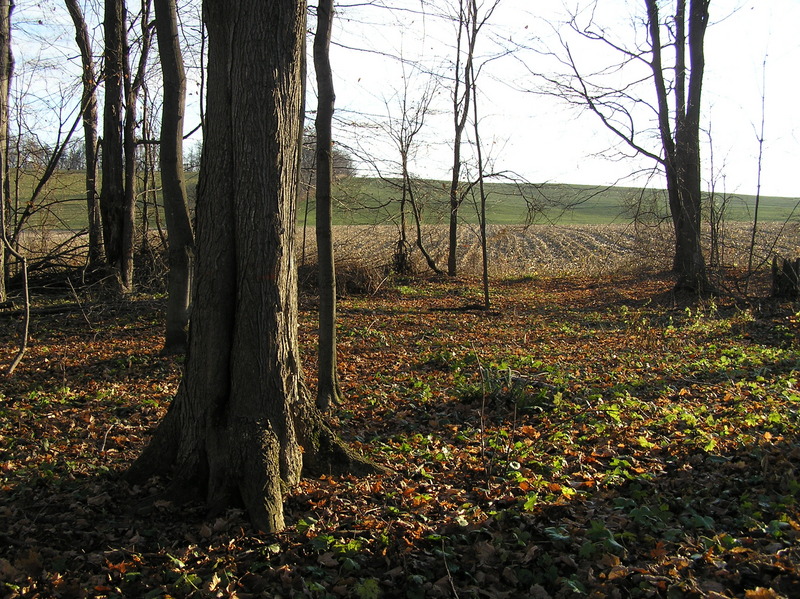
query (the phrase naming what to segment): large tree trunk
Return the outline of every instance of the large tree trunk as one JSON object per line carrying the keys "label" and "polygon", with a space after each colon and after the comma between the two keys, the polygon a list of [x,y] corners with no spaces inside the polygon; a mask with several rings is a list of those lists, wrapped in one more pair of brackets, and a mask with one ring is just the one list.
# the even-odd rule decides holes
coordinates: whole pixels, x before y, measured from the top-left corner
{"label": "large tree trunk", "polygon": [[178,34],[176,0],[154,0],[155,18],[163,80],[163,101],[160,146],[160,162],[163,199],[168,235],[169,278],[164,351],[168,353],[184,352],[188,343],[189,310],[191,301],[191,278],[193,265],[194,239],[188,207],[183,165],[183,123],[184,117],[186,80]]}
{"label": "large tree trunk", "polygon": [[97,268],[103,261],[103,240],[102,223],[97,191],[97,165],[98,115],[95,67],[90,38],[86,21],[77,0],[64,0],[75,27],[75,38],[80,52],[82,65],[82,115],[84,134],[84,148],[86,163],[86,172],[85,177],[89,240],[88,265],[92,268]]}
{"label": "large tree trunk", "polygon": [[[680,203],[680,209],[676,224],[676,251],[674,268],[678,275],[676,287],[702,293],[709,291],[709,285],[701,242],[702,186],[699,130],[700,132],[701,94],[704,71],[704,37],[708,22],[708,0],[691,0],[689,9],[688,44],[681,44],[681,48],[688,48],[690,70],[686,100],[679,97],[675,138],[675,161]],[[685,81],[683,51],[679,51],[676,74]],[[680,0],[678,14],[680,23],[684,0]]]}
{"label": "large tree trunk", "polygon": [[102,215],[104,243],[107,263],[117,271],[123,291],[127,290],[125,267],[123,260],[125,244],[125,179],[123,145],[123,104],[124,74],[125,5],[124,0],[105,0],[104,21],[105,40],[104,97],[100,206]]}
{"label": "large tree trunk", "polygon": [[317,9],[317,27],[314,40],[313,52],[318,91],[318,106],[315,124],[316,136],[316,233],[318,260],[319,304],[319,325],[317,406],[324,410],[341,400],[337,370],[336,344],[336,297],[335,264],[332,234],[332,201],[331,192],[333,173],[332,144],[332,125],[335,97],[329,52],[333,19],[333,0],[320,0]]}
{"label": "large tree trunk", "polygon": [[133,481],[158,473],[171,473],[173,494],[185,498],[201,493],[212,510],[243,503],[254,525],[267,532],[283,529],[282,495],[286,485],[297,483],[303,465],[314,471],[358,468],[363,463],[350,456],[322,423],[303,382],[297,339],[297,298],[294,238],[304,80],[305,2],[292,0],[205,0],[204,15],[209,34],[207,135],[203,151],[197,203],[197,281],[186,370],[179,392],[147,449],[128,472]]}
{"label": "large tree trunk", "polygon": [[652,49],[652,67],[658,105],[658,121],[664,155],[663,164],[665,169],[670,211],[675,231],[675,248],[673,270],[677,276],[676,289],[704,293],[710,290],[700,237],[701,217],[701,165],[699,136],[702,82],[704,71],[703,40],[708,21],[708,0],[690,0],[688,38],[689,68],[688,95],[686,81],[687,75],[685,21],[685,0],[678,0],[675,18],[676,38],[675,42],[676,58],[674,72],[675,122],[674,133],[670,125],[669,90],[664,78],[658,6],[656,0],[646,0]]}
{"label": "large tree trunk", "polygon": [[[11,44],[11,16],[14,6],[13,0],[0,0],[0,212],[0,227],[6,228],[5,217],[8,198],[6,194],[8,187],[6,179],[8,156],[8,114],[9,86],[13,71],[13,58]],[[6,284],[6,265],[5,261],[6,249],[6,230],[0,230],[0,236],[4,241],[0,245],[0,301],[6,301],[7,297]]]}

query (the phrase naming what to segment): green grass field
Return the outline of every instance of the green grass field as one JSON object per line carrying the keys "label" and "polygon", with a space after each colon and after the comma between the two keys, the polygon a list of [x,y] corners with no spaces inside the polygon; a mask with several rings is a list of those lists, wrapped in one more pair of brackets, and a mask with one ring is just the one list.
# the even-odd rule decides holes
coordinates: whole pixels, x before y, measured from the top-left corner
{"label": "green grass field", "polygon": [[[627,223],[637,218],[655,220],[666,216],[665,191],[624,187],[595,187],[586,185],[489,183],[486,187],[488,220],[490,224],[523,224],[532,221],[541,224],[594,224]],[[372,224],[388,224],[399,221],[400,190],[395,182],[371,178],[348,178],[336,182],[334,190],[334,224],[347,225]],[[39,209],[30,220],[31,224],[52,229],[80,229],[86,227],[83,172],[67,171],[57,174],[46,187],[36,203]],[[423,207],[422,217],[425,224],[447,223],[448,205],[448,183],[441,181],[423,181],[415,191],[419,206]],[[800,215],[799,198],[761,197],[758,217],[761,222],[782,222]],[[755,197],[738,195],[725,198],[725,220],[732,222],[748,222],[752,220]],[[12,187],[17,189],[19,211],[26,206],[36,182],[32,174],[23,173]],[[309,194],[301,190],[298,206],[298,222],[313,225],[315,217],[313,192]],[[477,223],[477,200],[469,195],[462,206],[459,217],[466,222]],[[197,173],[187,173],[187,189],[192,202],[196,192]],[[721,206],[724,198],[716,197],[716,206]]]}
{"label": "green grass field", "polygon": [[[666,217],[666,191],[626,187],[607,187],[567,184],[519,185],[508,183],[491,183],[486,186],[488,224],[525,224],[532,217],[536,223],[583,224],[629,223],[636,217],[653,220]],[[337,205],[334,218],[336,224],[368,224],[385,223],[398,219],[400,191],[392,182],[369,178],[353,178],[338,182],[335,194]],[[418,196],[424,208],[423,221],[427,224],[447,223],[448,205],[448,183],[440,181],[428,181],[421,184]],[[759,220],[763,222],[781,222],[800,215],[799,198],[760,197]],[[756,197],[738,195],[725,198],[725,219],[734,222],[750,222]],[[477,222],[477,201],[468,195],[460,211],[460,218],[467,222]],[[314,223],[313,198],[310,199],[309,223]],[[299,220],[303,218],[305,198],[301,198]],[[716,197],[716,206],[721,208],[724,198]]]}

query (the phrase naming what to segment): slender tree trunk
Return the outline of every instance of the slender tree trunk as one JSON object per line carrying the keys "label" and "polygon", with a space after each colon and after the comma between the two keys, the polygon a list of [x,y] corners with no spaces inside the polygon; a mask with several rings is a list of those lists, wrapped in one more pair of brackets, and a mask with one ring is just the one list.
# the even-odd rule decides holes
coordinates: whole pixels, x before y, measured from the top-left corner
{"label": "slender tree trunk", "polygon": [[162,191],[168,235],[169,280],[164,351],[169,353],[182,352],[187,348],[194,246],[194,239],[188,207],[183,165],[183,124],[184,120],[186,80],[178,34],[177,11],[176,0],[154,0],[155,19],[163,78],[163,101],[161,131],[160,160]]}
{"label": "slender tree trunk", "polygon": [[[472,64],[474,49],[474,39],[470,32],[470,22],[474,15],[469,7],[465,8],[465,0],[459,0],[458,30],[456,52],[456,62],[454,72],[453,109],[454,133],[452,174],[449,192],[449,226],[448,249],[448,276],[455,276],[457,272],[457,246],[458,212],[463,199],[459,191],[461,166],[461,143],[470,108],[471,90],[466,81],[468,72]],[[461,59],[463,40],[465,33],[467,37],[465,63],[462,70]],[[463,85],[463,94],[460,90]]]}
{"label": "slender tree trunk", "polygon": [[0,224],[3,228],[0,233],[5,243],[0,248],[0,301],[6,301],[7,297],[6,284],[6,229],[5,216],[9,198],[8,193],[8,150],[9,90],[14,64],[11,43],[11,16],[14,6],[13,0],[0,0],[0,208],[1,213]]}
{"label": "slender tree trunk", "polygon": [[415,223],[416,235],[415,244],[422,254],[429,268],[438,275],[443,275],[444,273],[438,266],[433,258],[427,250],[422,239],[422,208],[418,204],[415,198],[412,186],[408,177],[406,183],[407,185],[408,197]]}
{"label": "slender tree trunk", "polygon": [[150,22],[150,0],[144,0],[142,4],[142,35],[139,61],[136,72],[132,73],[130,67],[130,49],[127,36],[127,29],[123,28],[122,44],[123,48],[123,59],[122,63],[124,75],[123,90],[125,106],[123,132],[124,164],[124,187],[123,236],[120,269],[123,291],[128,293],[133,291],[133,278],[136,230],[137,172],[137,151],[136,132],[138,125],[137,110],[138,96],[143,84],[152,36],[152,26]]}
{"label": "slender tree trunk", "polygon": [[325,410],[333,403],[341,402],[337,369],[336,344],[336,297],[335,264],[332,235],[331,192],[333,173],[332,144],[332,120],[334,111],[335,97],[329,51],[333,19],[333,0],[319,0],[317,10],[317,27],[314,40],[313,52],[318,91],[318,105],[315,125],[316,135],[316,233],[318,260],[319,304],[318,387],[316,403],[320,409]]}
{"label": "slender tree trunk", "polygon": [[[393,269],[396,273],[405,275],[411,273],[410,252],[410,245],[408,241],[407,226],[407,208],[408,196],[411,183],[408,170],[408,155],[404,145],[405,142],[401,141],[400,146],[402,183],[400,205],[399,210],[400,214],[399,237],[393,260]],[[403,140],[405,136],[401,134]],[[405,120],[405,114],[402,118]]]}
{"label": "slender tree trunk", "polygon": [[80,52],[82,64],[82,113],[84,136],[84,150],[86,162],[86,172],[85,177],[89,241],[88,266],[93,269],[103,263],[103,233],[97,189],[98,110],[97,103],[95,66],[88,29],[83,13],[77,0],[64,0],[72,20],[76,34],[76,42]]}
{"label": "slender tree trunk", "polygon": [[399,243],[402,249],[408,247],[407,236],[407,208],[406,208],[409,182],[408,167],[408,158],[406,152],[401,152],[401,167],[403,180],[403,184],[401,192],[400,211],[400,234]]}
{"label": "slender tree trunk", "polygon": [[102,216],[104,245],[108,264],[115,269],[120,279],[120,286],[123,291],[127,290],[123,264],[125,225],[125,176],[123,138],[123,104],[124,74],[125,4],[123,0],[105,0],[104,21],[105,42],[104,59],[104,96],[100,207]]}
{"label": "slender tree trunk", "polygon": [[[477,88],[475,68],[471,65],[467,75],[466,84],[471,87],[473,96],[473,126],[478,172],[478,185],[480,197],[480,208],[479,215],[482,267],[483,299],[483,310],[490,310],[490,290],[488,265],[487,209],[487,200],[484,177],[483,151],[481,142],[479,122]],[[471,0],[471,4],[475,7],[475,0]],[[476,23],[472,26],[477,27]]]}
{"label": "slender tree trunk", "polygon": [[133,91],[133,87],[129,65],[130,56],[127,35],[125,35],[124,44],[124,59],[123,63],[125,71],[124,82],[124,115],[123,132],[124,166],[124,188],[121,260],[120,261],[120,273],[123,292],[128,293],[133,291],[136,219],[137,182],[136,139],[137,116],[136,95]]}
{"label": "slender tree trunk", "polygon": [[180,499],[201,495],[213,510],[243,504],[255,526],[266,531],[277,531],[285,526],[282,503],[283,490],[299,481],[302,467],[316,473],[369,468],[338,443],[315,409],[303,380],[297,337],[297,298],[295,256],[295,225],[304,85],[305,2],[292,0],[205,0],[204,15],[209,35],[207,121],[197,200],[197,280],[186,369],[178,394],[149,445],[127,474],[130,480],[143,480],[154,474],[172,474],[172,494]]}

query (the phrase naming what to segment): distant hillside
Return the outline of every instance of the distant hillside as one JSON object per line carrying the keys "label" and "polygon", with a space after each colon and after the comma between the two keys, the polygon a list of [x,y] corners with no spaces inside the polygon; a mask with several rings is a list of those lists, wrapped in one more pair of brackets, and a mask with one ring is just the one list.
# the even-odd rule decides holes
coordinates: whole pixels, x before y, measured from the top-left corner
{"label": "distant hillside", "polygon": [[[510,225],[530,223],[543,224],[553,223],[571,225],[630,223],[635,219],[652,222],[666,218],[666,196],[663,190],[642,189],[629,187],[607,187],[548,183],[543,185],[503,183],[490,183],[486,186],[489,224]],[[334,223],[338,225],[381,224],[399,224],[401,191],[397,180],[352,177],[339,180],[334,185]],[[52,229],[80,229],[86,226],[83,173],[78,171],[61,171],[54,176],[41,195],[38,204],[47,205],[32,218],[30,223]],[[423,224],[443,224],[447,222],[449,183],[442,181],[423,181],[413,190],[422,210]],[[799,199],[766,196],[760,199],[759,220],[765,223],[800,219]],[[725,205],[725,219],[730,222],[751,222],[755,200],[753,196],[736,195],[725,198],[717,196],[715,204],[718,210]],[[313,226],[315,217],[313,191],[302,187],[298,199],[298,223]],[[12,201],[12,205],[25,206],[36,181],[31,174],[23,174],[19,180],[18,202]],[[464,222],[477,223],[476,198],[469,196],[460,209],[460,217]],[[197,173],[191,172],[186,174],[188,192],[192,205],[196,193]],[[146,196],[151,203],[157,192]],[[411,223],[410,205],[407,215]]]}
{"label": "distant hillside", "polygon": [[[488,219],[489,224],[523,224],[533,219],[534,223],[585,224],[629,223],[635,219],[657,221],[667,217],[665,191],[627,187],[605,187],[584,185],[491,183],[486,186]],[[334,196],[337,204],[334,217],[336,224],[387,224],[398,220],[401,191],[398,181],[369,178],[350,178],[336,182]],[[423,222],[427,224],[446,223],[448,213],[448,183],[443,181],[424,181],[415,192],[419,204],[423,207]],[[758,218],[763,222],[781,222],[793,217],[800,217],[799,198],[761,197]],[[718,195],[714,200],[717,211],[724,209],[725,218],[731,222],[751,222],[755,200],[753,196],[736,195],[724,198]],[[476,198],[469,196],[460,210],[460,218],[468,222],[477,222]],[[314,224],[313,193],[309,199],[308,224]],[[305,215],[305,197],[301,196],[298,218],[302,223]]]}

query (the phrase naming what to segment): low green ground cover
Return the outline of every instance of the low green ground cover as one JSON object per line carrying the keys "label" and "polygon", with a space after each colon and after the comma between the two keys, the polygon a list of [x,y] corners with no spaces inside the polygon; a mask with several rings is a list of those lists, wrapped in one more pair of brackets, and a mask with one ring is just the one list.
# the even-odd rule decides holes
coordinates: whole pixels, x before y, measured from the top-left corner
{"label": "low green ground cover", "polygon": [[[340,304],[340,372],[346,400],[328,416],[345,439],[393,472],[382,476],[306,479],[285,498],[291,529],[279,535],[260,535],[236,509],[208,518],[201,505],[177,505],[161,495],[161,481],[129,488],[118,477],[141,449],[176,391],[181,363],[159,354],[163,304],[145,297],[125,308],[95,304],[81,311],[36,319],[29,356],[0,395],[0,597],[217,597],[221,596],[316,597],[633,597],[782,599],[800,595],[800,306],[763,298],[699,300],[674,296],[669,276],[536,277],[495,282],[491,312],[462,309],[481,295],[479,281],[399,281],[372,295],[345,297]],[[316,343],[314,310],[302,311],[300,337],[312,389]],[[13,321],[3,320],[2,363],[13,355]]]}

